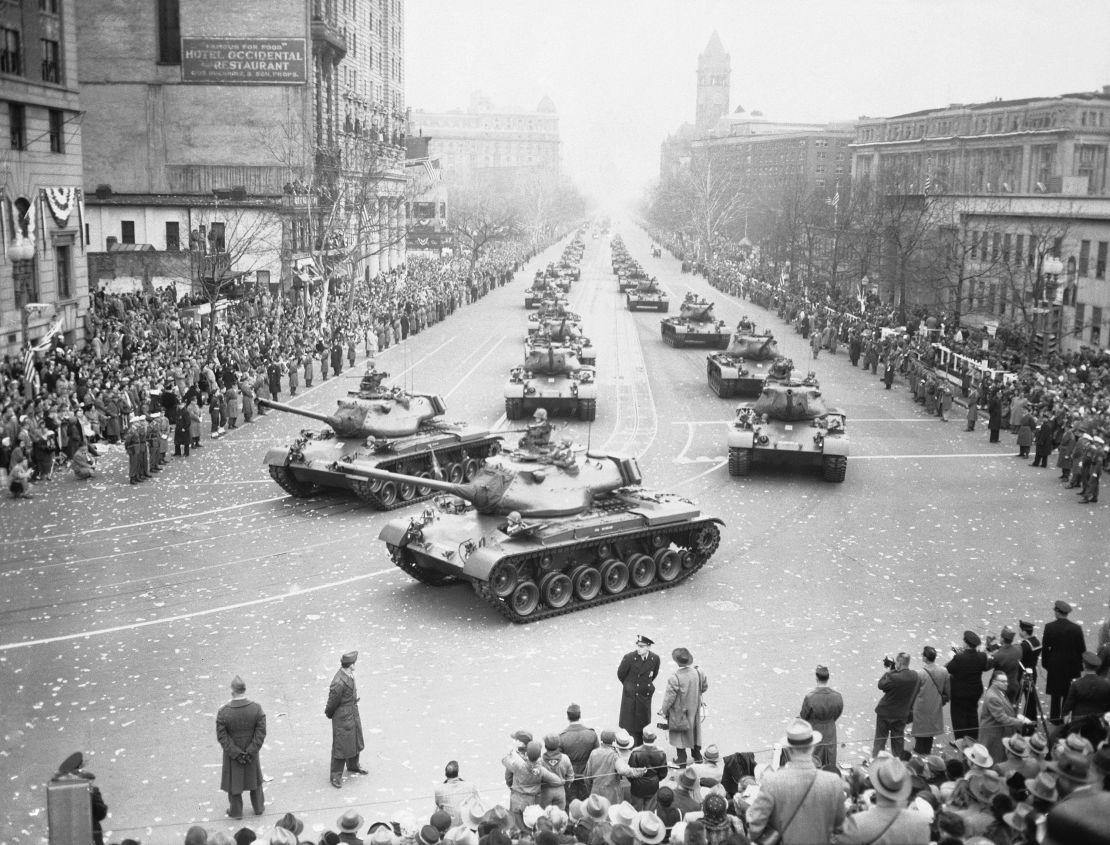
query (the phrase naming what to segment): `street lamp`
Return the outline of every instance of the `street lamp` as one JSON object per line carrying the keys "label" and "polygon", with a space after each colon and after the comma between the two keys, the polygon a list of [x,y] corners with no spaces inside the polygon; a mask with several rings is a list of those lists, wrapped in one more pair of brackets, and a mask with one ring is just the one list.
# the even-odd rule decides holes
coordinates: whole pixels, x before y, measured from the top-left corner
{"label": "street lamp", "polygon": [[14,262],[20,262],[33,260],[35,253],[35,246],[33,241],[20,234],[16,238],[8,247],[8,254],[10,259]]}

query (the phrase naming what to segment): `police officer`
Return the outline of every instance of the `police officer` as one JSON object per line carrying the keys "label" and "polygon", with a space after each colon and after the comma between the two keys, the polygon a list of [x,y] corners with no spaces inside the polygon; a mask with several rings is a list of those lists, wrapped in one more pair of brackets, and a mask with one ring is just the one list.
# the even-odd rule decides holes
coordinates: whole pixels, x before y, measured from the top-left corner
{"label": "police officer", "polygon": [[635,747],[643,744],[643,729],[650,723],[652,710],[652,698],[655,690],[654,681],[660,672],[660,658],[650,650],[653,640],[641,634],[637,637],[635,650],[624,655],[616,674],[623,685],[619,725],[633,737]]}

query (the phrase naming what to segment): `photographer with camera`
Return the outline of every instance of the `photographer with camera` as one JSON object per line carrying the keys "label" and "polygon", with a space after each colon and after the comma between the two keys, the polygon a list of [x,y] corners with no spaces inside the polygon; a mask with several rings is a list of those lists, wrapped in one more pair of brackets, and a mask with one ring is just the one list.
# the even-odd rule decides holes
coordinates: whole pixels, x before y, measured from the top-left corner
{"label": "photographer with camera", "polygon": [[1015,729],[1034,725],[1031,720],[1016,713],[1015,706],[1007,694],[1008,677],[1004,670],[996,670],[992,675],[990,685],[983,697],[979,711],[979,741],[996,761],[1004,760],[1006,755],[1003,740],[1014,733]]}
{"label": "photographer with camera", "polygon": [[884,749],[889,736],[892,755],[900,758],[904,748],[905,727],[911,711],[911,707],[922,680],[917,673],[909,669],[911,659],[909,653],[899,652],[894,660],[887,656],[882,660],[886,670],[876,685],[884,694],[876,706],[876,728],[872,754],[876,756]]}
{"label": "photographer with camera", "polygon": [[983,673],[993,666],[993,659],[978,649],[982,639],[974,632],[967,629],[963,635],[963,647],[953,646],[954,657],[945,665],[950,677],[950,711],[953,733],[957,741],[966,737],[977,741],[979,737],[978,705],[984,691]]}

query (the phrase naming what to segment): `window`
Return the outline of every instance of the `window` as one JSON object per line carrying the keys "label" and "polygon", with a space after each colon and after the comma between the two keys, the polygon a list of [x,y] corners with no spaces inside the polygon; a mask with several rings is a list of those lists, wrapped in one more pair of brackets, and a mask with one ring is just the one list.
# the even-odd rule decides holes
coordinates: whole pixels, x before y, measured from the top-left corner
{"label": "window", "polygon": [[1095,277],[1098,279],[1105,279],[1106,275],[1107,253],[1109,243],[1101,240],[1098,244]]}
{"label": "window", "polygon": [[1080,245],[1079,266],[1078,272],[1080,276],[1085,277],[1089,275],[1090,246],[1091,242],[1088,240],[1082,240]]}
{"label": "window", "polygon": [[225,224],[222,222],[212,222],[207,235],[209,246],[209,253],[221,253],[225,252]]}
{"label": "window", "polygon": [[1102,308],[1097,306],[1092,306],[1091,313],[1090,341],[1093,346],[1101,346]]}
{"label": "window", "polygon": [[0,73],[19,75],[23,74],[22,65],[21,36],[19,31],[5,27],[0,27]]}
{"label": "window", "polygon": [[41,63],[41,76],[43,81],[60,85],[61,79],[60,54],[59,42],[51,39],[40,39]]}
{"label": "window", "polygon": [[39,0],[39,10],[45,12],[52,14],[58,14],[59,8],[59,0]]}
{"label": "window", "polygon": [[48,110],[49,122],[49,139],[51,152],[56,153],[65,153],[65,148],[64,129],[65,123],[64,114],[61,110],[53,109]]}
{"label": "window", "polygon": [[1077,336],[1081,336],[1084,324],[1085,312],[1085,303],[1077,303],[1075,307],[1075,317],[1073,333]]}
{"label": "window", "polygon": [[1008,265],[1010,262],[1012,237],[1010,233],[1006,233],[1003,237],[1002,258],[1002,263]]}
{"label": "window", "polygon": [[21,104],[15,103],[8,103],[9,114],[10,142],[11,149],[18,150],[22,150],[26,149],[25,107]]}
{"label": "window", "polygon": [[181,41],[179,0],[157,0],[159,63],[177,65],[181,64]]}
{"label": "window", "polygon": [[174,221],[168,221],[165,225],[165,231],[166,251],[173,252],[180,251],[180,227],[178,222]]}
{"label": "window", "polygon": [[991,262],[998,262],[1000,255],[1001,233],[994,233],[992,241],[991,256]]}
{"label": "window", "polygon": [[135,226],[134,221],[125,220],[121,222],[121,243],[128,244],[135,244]]}
{"label": "window", "polygon": [[73,269],[70,245],[60,245],[55,248],[57,283],[57,290],[59,299],[69,299],[73,297]]}
{"label": "window", "polygon": [[1014,253],[1014,260],[1017,266],[1021,267],[1023,263],[1024,247],[1024,240],[1025,236],[1022,234],[1016,235],[1016,243]]}

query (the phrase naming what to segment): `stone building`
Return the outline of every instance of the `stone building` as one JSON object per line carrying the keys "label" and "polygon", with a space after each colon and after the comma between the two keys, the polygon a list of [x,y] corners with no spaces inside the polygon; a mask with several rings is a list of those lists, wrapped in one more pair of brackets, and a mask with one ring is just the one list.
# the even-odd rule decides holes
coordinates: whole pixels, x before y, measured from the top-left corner
{"label": "stone building", "polygon": [[157,251],[194,253],[195,278],[171,280],[186,288],[207,276],[280,286],[295,285],[313,273],[299,271],[308,263],[319,272],[372,277],[404,260],[404,0],[228,0],[217,7],[202,0],[84,0],[78,8],[82,95],[85,108],[87,217],[91,248],[109,253],[131,244],[149,244]]}
{"label": "stone building", "polygon": [[84,255],[86,248],[81,221],[82,123],[77,81],[76,0],[42,0],[34,2],[0,4],[0,129],[7,140],[0,155],[0,354],[16,354],[26,340],[35,341],[59,322],[65,341],[72,343],[84,337],[82,315],[88,306],[88,278]]}
{"label": "stone building", "polygon": [[1110,154],[1110,85],[1101,90],[973,104],[957,104],[884,118],[860,118],[851,148],[853,181],[867,182],[894,198],[912,195],[934,220],[940,236],[961,245],[959,258],[938,285],[936,276],[916,294],[919,301],[959,310],[964,322],[1030,325],[1045,350],[1106,347],[1110,318],[1110,288],[1107,284],[1107,254],[1110,247],[1110,180],[1106,171]]}
{"label": "stone building", "polygon": [[475,91],[467,111],[431,112],[416,110],[411,113],[411,132],[431,138],[427,155],[440,161],[444,172],[448,177],[463,176],[476,170],[514,168],[556,175],[560,172],[560,148],[559,119],[555,104],[545,96],[534,111],[497,109],[489,98]]}

